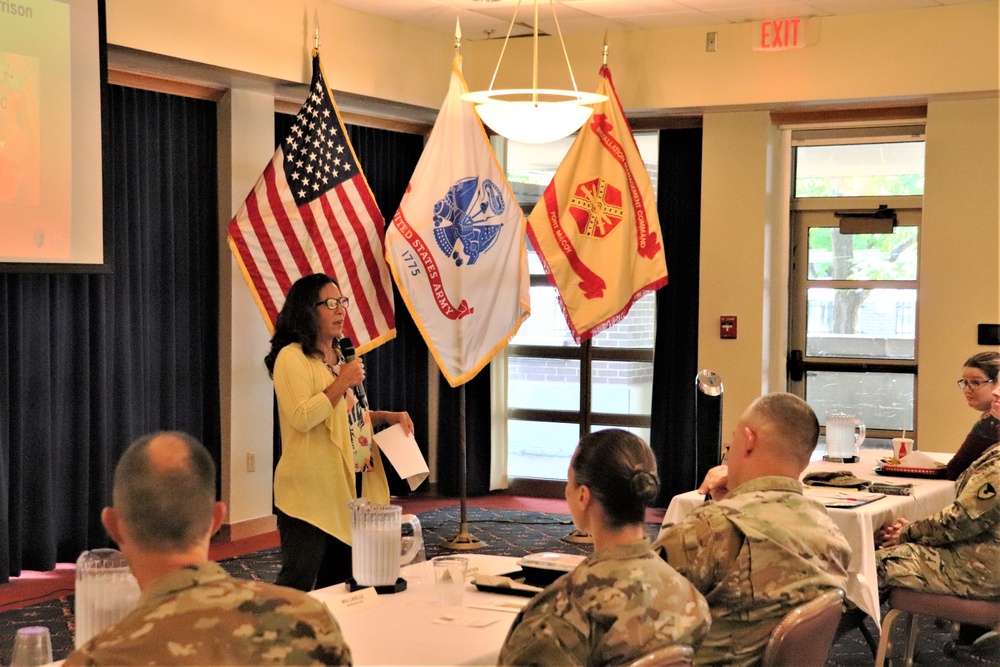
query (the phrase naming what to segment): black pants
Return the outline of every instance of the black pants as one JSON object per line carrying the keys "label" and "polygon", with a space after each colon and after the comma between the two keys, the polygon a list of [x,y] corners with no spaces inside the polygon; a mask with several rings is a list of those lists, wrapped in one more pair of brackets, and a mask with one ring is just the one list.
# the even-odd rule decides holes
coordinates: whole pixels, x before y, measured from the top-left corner
{"label": "black pants", "polygon": [[[307,592],[312,590],[342,583],[352,576],[352,550],[350,546],[308,522],[289,516],[276,509],[278,528],[281,546],[281,567],[275,583]],[[355,476],[356,495],[360,495],[361,477],[360,473]]]}
{"label": "black pants", "polygon": [[287,515],[277,510],[277,523],[281,545],[281,567],[275,583],[308,592],[316,588],[321,588],[343,582],[352,575],[352,551],[350,546],[309,523]]}

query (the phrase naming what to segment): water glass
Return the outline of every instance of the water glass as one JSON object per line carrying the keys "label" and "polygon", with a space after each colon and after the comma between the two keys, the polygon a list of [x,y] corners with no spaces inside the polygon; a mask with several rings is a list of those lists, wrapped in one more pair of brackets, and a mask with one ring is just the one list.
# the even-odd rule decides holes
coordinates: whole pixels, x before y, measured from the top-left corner
{"label": "water glass", "polygon": [[15,639],[11,663],[12,667],[35,667],[53,662],[51,640],[48,628],[43,626],[30,626],[18,629]]}
{"label": "water glass", "polygon": [[466,576],[468,565],[468,559],[460,557],[444,556],[432,559],[434,571],[436,597],[438,604],[445,606],[457,606],[461,605],[466,583]]}

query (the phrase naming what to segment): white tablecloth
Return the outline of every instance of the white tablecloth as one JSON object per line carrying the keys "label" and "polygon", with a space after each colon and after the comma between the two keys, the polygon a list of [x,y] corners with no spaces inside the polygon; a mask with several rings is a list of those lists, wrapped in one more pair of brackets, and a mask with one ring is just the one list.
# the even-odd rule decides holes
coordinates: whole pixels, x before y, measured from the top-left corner
{"label": "white tablecloth", "polygon": [[[895,483],[913,483],[912,496],[888,496],[853,509],[829,508],[828,512],[851,545],[853,552],[848,569],[850,577],[846,596],[879,623],[880,619],[875,562],[874,534],[880,526],[901,517],[912,521],[934,513],[953,501],[955,496],[955,484],[949,480],[879,476],[872,470],[883,453],[872,450],[862,450],[860,463],[849,464],[820,461],[811,463],[804,473],[843,470],[849,470],[858,478]],[[663,524],[676,523],[705,500],[703,496],[694,491],[674,496],[665,514]],[[947,460],[950,455],[928,453],[941,461]]]}
{"label": "white tablecloth", "polygon": [[[354,665],[495,665],[505,637],[516,615],[516,611],[498,611],[476,608],[481,605],[517,603],[519,607],[528,602],[527,598],[480,592],[468,581],[462,605],[458,607],[445,607],[437,605],[434,595],[434,576],[430,561],[403,567],[401,575],[407,582],[407,591],[379,596],[375,605],[348,612],[338,610],[338,600],[349,594],[343,584],[313,591],[310,595],[328,604],[341,627],[352,652]],[[469,558],[469,581],[477,571],[488,574],[500,574],[518,570],[517,558],[456,552],[456,555]],[[486,627],[473,627],[459,624],[463,621],[492,620]],[[452,617],[459,622],[437,623],[443,617]]]}

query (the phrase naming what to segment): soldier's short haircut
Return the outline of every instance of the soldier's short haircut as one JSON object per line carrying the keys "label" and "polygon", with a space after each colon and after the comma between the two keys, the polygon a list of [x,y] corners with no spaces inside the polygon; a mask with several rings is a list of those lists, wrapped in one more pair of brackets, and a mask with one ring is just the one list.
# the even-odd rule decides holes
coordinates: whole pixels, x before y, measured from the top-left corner
{"label": "soldier's short haircut", "polygon": [[808,403],[799,397],[788,393],[772,393],[760,397],[751,405],[751,414],[759,417],[774,427],[777,437],[788,446],[789,454],[796,456],[803,465],[807,464],[818,442],[819,424],[815,413]]}
{"label": "soldier's short haircut", "polygon": [[[191,435],[181,432],[160,432],[141,437],[128,447],[116,466],[113,491],[114,507],[128,527],[129,534],[136,543],[148,550],[166,553],[184,551],[202,539],[211,526],[216,495],[215,486],[216,466],[206,448]],[[159,438],[169,438],[177,442],[186,453],[179,465],[166,465],[150,460],[149,445]]]}
{"label": "soldier's short haircut", "polygon": [[659,480],[656,474],[656,460],[648,444],[636,435],[622,429],[606,429],[583,436],[571,460],[575,483],[579,486],[586,485],[603,508],[605,519],[609,527],[616,528],[645,521],[645,509],[654,502],[659,490]]}

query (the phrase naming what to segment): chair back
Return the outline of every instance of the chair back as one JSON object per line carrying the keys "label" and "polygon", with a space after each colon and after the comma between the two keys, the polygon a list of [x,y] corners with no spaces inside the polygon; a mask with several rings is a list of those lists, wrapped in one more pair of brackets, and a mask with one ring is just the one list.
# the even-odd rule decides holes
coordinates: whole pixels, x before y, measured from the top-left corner
{"label": "chair back", "polygon": [[679,644],[658,649],[628,664],[627,667],[690,667],[693,663],[694,650],[691,646]]}
{"label": "chair back", "polygon": [[826,592],[814,599],[794,609],[786,615],[773,631],[766,647],[762,667],[822,667],[825,663],[834,639],[844,608],[844,592],[838,588]]}

